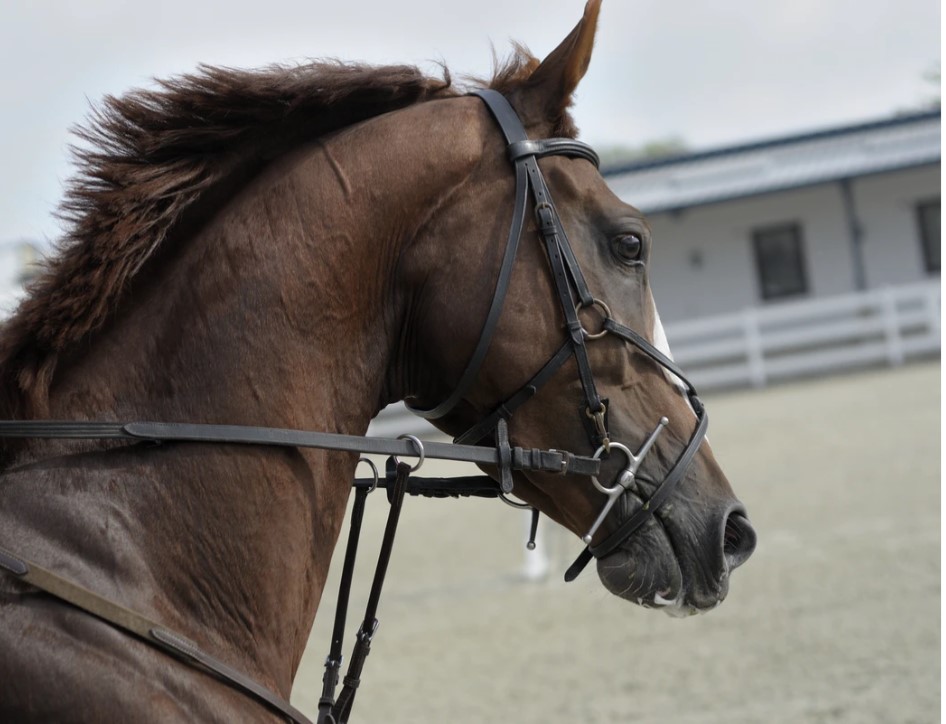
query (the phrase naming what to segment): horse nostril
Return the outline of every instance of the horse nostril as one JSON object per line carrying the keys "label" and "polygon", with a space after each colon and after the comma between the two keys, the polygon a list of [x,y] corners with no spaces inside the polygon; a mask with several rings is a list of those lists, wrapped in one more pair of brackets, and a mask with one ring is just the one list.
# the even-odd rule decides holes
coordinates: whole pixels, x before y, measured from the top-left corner
{"label": "horse nostril", "polygon": [[746,517],[740,512],[731,512],[725,522],[723,538],[723,552],[730,571],[742,565],[752,554],[756,546],[757,537],[753,528]]}

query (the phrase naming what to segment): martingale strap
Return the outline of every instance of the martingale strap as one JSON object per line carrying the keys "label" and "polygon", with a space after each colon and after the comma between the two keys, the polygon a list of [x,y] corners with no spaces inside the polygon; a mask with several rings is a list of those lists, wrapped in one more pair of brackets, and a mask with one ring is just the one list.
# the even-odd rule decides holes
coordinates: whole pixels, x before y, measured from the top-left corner
{"label": "martingale strap", "polygon": [[361,674],[379,624],[377,612],[383,585],[389,563],[404,497],[408,487],[411,469],[408,465],[389,458],[386,470],[386,479],[391,496],[389,513],[362,624],[356,634],[356,641],[340,695],[336,701],[334,695],[342,662],[342,642],[365,499],[370,490],[358,489],[353,510],[349,537],[339,590],[332,643],[326,660],[322,695],[319,702],[319,715],[317,724],[347,724],[361,679]]}

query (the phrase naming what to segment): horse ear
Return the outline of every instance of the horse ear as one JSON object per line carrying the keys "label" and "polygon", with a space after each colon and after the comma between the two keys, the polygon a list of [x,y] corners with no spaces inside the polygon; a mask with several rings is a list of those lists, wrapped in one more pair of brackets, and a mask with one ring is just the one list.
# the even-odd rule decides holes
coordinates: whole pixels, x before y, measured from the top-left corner
{"label": "horse ear", "polygon": [[547,123],[551,123],[553,127],[559,126],[567,108],[571,105],[573,93],[589,66],[601,3],[601,0],[589,0],[586,4],[582,19],[560,45],[544,59],[517,93],[518,109],[526,126]]}

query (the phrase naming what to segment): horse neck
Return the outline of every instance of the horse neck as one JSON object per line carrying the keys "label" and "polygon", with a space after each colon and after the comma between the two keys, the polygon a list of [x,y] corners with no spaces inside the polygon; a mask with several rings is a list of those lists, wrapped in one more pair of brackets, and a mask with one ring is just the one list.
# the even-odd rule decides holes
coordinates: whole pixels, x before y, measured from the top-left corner
{"label": "horse neck", "polygon": [[[179,239],[144,270],[127,303],[89,349],[61,369],[48,397],[50,418],[146,419],[294,427],[362,434],[380,403],[399,337],[403,306],[393,268],[408,235],[387,230],[380,220],[393,217],[403,222],[410,199],[399,198],[391,178],[372,177],[370,194],[346,168],[355,167],[354,144],[332,143],[303,148],[271,166],[189,240]],[[198,641],[210,634],[226,652],[253,652],[243,665],[286,693],[305,644],[343,517],[356,456],[326,452],[191,445],[139,452],[131,475],[114,463],[103,478],[92,464],[73,474],[74,485],[87,491],[109,479],[101,494],[105,499],[116,475],[123,475],[126,524],[100,553],[102,578],[124,579],[106,567],[114,564],[116,546],[150,584],[162,580],[162,591],[119,592],[130,605],[154,606]]]}

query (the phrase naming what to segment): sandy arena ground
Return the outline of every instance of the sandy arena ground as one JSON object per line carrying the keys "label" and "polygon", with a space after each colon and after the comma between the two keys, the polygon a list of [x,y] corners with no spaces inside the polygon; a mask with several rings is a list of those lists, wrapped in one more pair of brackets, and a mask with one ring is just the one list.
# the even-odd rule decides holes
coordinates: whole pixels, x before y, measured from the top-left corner
{"label": "sandy arena ground", "polygon": [[[930,723],[940,721],[940,366],[938,362],[707,397],[712,446],[760,534],[754,557],[734,575],[728,601],[709,615],[678,620],[622,602],[606,593],[591,567],[576,583],[564,585],[560,575],[582,545],[543,520],[554,571],[543,583],[524,582],[524,515],[495,501],[407,500],[379,615],[381,623],[354,709],[353,722],[657,722],[664,724],[788,722],[882,724]],[[293,695],[293,702],[314,717],[333,615],[340,551]],[[387,508],[380,497],[369,501],[345,649],[361,616]]]}

